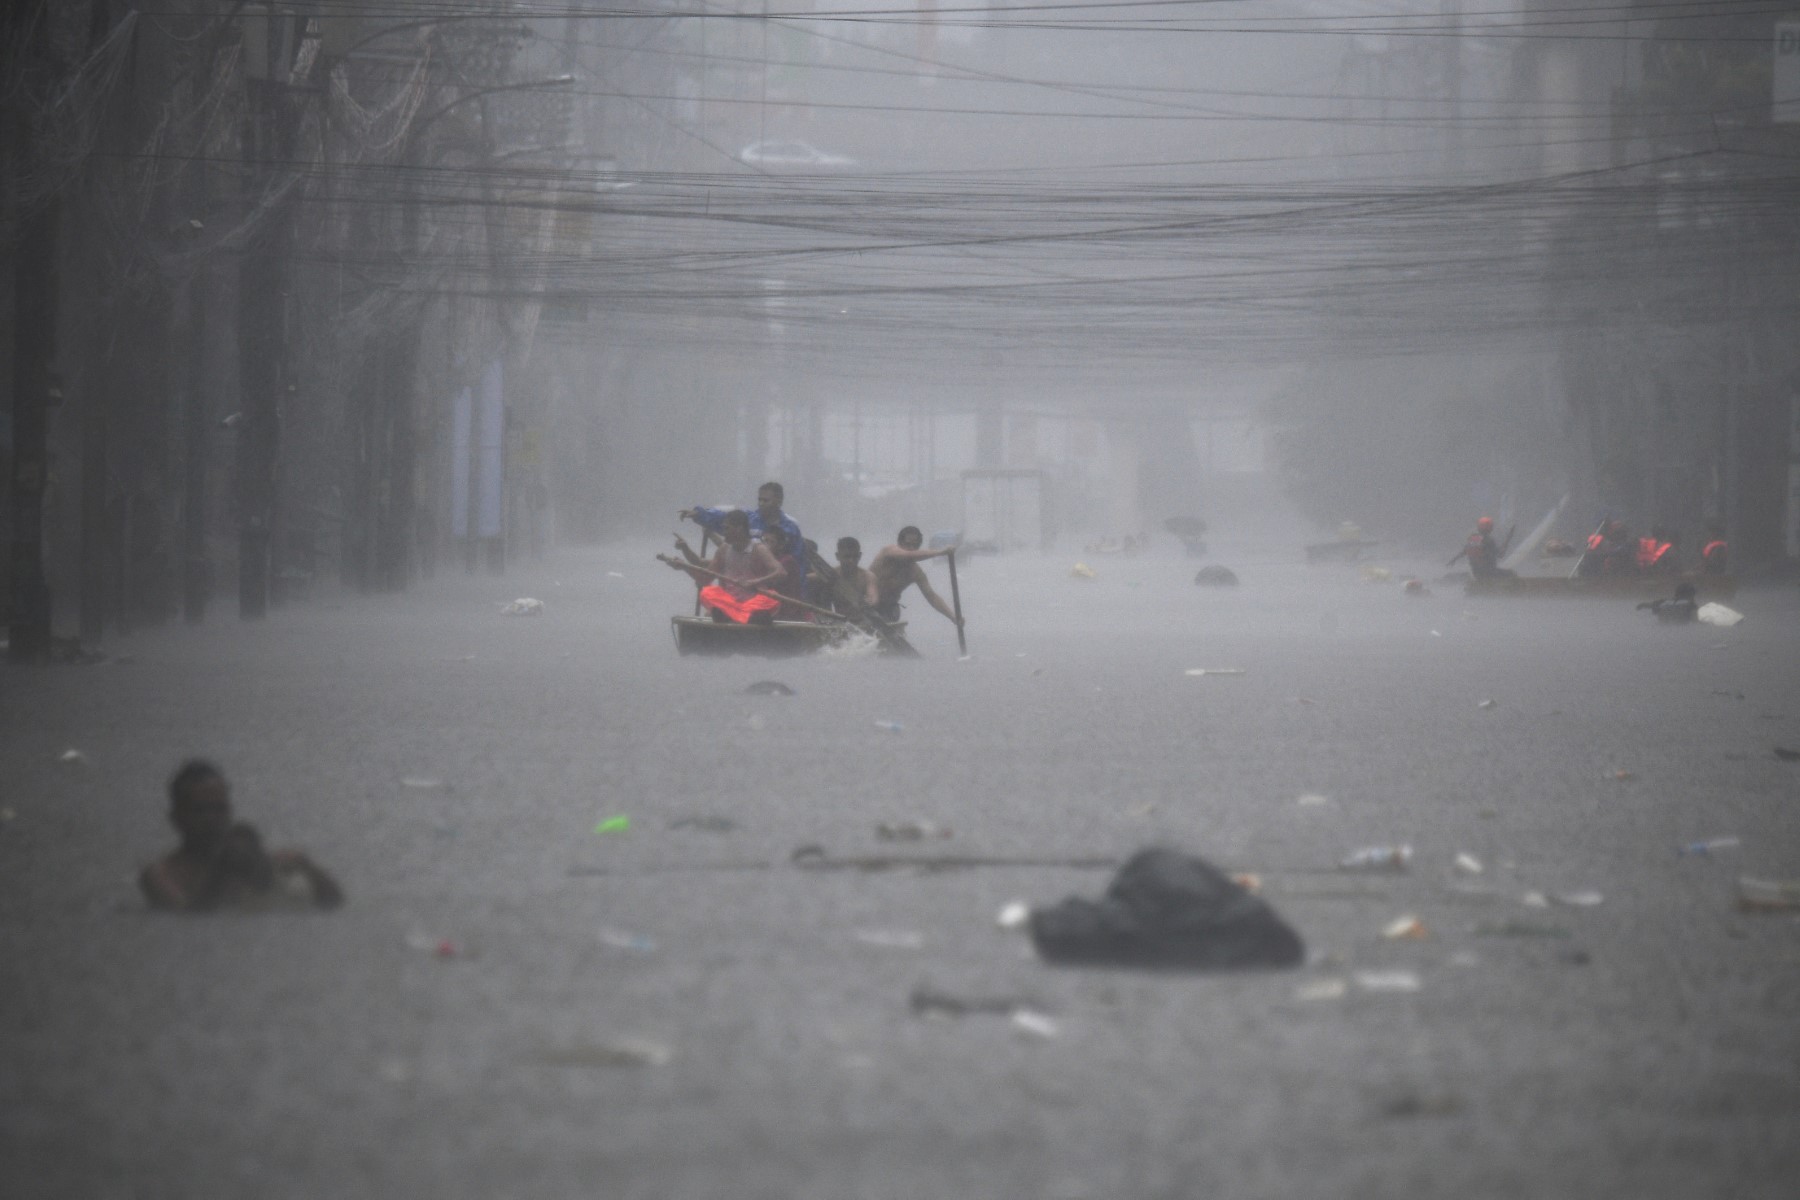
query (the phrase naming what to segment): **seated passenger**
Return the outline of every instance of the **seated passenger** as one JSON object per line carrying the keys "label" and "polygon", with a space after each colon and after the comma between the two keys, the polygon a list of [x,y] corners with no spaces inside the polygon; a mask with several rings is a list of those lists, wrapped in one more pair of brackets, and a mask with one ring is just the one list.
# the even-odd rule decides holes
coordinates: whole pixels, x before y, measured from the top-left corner
{"label": "seated passenger", "polygon": [[290,850],[267,851],[253,825],[233,822],[229,786],[217,768],[199,759],[184,764],[169,783],[170,820],[182,837],[180,847],[143,869],[138,882],[151,908],[189,912],[287,907],[335,908],[344,901],[342,890],[333,878],[301,852]]}
{"label": "seated passenger", "polygon": [[[798,558],[789,544],[787,535],[780,526],[766,526],[761,539],[781,568],[783,575],[768,588],[791,600],[801,599],[805,593],[804,573]],[[798,621],[810,619],[807,611],[797,605],[782,601],[774,619],[786,621]]]}
{"label": "seated passenger", "polygon": [[863,609],[869,581],[869,572],[860,566],[862,551],[859,539],[846,536],[838,540],[836,547],[837,566],[834,570],[824,563],[825,570],[816,570],[809,578],[815,595],[822,596],[833,611],[848,616],[855,616]]}
{"label": "seated passenger", "polygon": [[768,624],[780,603],[758,589],[776,584],[785,574],[765,544],[751,541],[748,515],[739,509],[725,512],[719,530],[722,541],[711,562],[703,562],[682,537],[676,536],[675,543],[687,561],[657,556],[673,568],[687,570],[695,580],[702,603],[708,607],[714,621]]}
{"label": "seated passenger", "polygon": [[1679,574],[1679,564],[1675,540],[1662,526],[1655,526],[1648,537],[1639,539],[1636,554],[1636,565],[1638,570],[1647,574]]}
{"label": "seated passenger", "polygon": [[1729,573],[1729,548],[1723,524],[1716,520],[1708,523],[1708,538],[1701,551],[1701,572],[1706,575],[1722,576]]}

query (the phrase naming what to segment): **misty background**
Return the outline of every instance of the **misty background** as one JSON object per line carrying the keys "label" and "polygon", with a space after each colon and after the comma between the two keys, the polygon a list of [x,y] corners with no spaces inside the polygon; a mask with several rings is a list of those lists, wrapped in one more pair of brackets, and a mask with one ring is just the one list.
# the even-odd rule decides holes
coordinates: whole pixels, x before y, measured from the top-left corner
{"label": "misty background", "polygon": [[1799,89],[1793,14],[1781,3],[1410,0],[1012,5],[404,0],[259,4],[190,0],[151,9],[93,1],[15,8],[5,39],[7,417],[11,610],[88,638],[233,598],[243,614],[328,586],[387,592],[446,568],[499,571],[560,544],[666,534],[678,506],[750,502],[757,482],[776,477],[812,537],[964,528],[964,471],[1022,471],[1038,482],[1044,549],[1157,530],[1172,515],[1230,528],[1289,503],[1323,532],[1352,520],[1371,538],[1447,551],[1481,512],[1527,529],[1568,496],[1556,533],[1579,540],[1603,512],[1676,530],[1691,551],[1711,520],[1727,527],[1739,569],[1780,569],[1800,554]]}

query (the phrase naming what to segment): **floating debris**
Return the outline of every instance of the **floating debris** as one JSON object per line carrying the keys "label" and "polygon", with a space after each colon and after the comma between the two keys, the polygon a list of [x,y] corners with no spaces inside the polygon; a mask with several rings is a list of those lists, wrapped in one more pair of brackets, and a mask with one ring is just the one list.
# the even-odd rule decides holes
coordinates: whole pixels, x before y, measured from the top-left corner
{"label": "floating debris", "polygon": [[1406,915],[1395,919],[1381,931],[1383,938],[1390,940],[1422,940],[1428,937],[1428,929],[1421,919],[1412,915]]}
{"label": "floating debris", "polygon": [[876,826],[876,840],[887,842],[917,842],[932,839],[950,839],[953,835],[953,829],[927,821],[882,823]]}
{"label": "floating debris", "polygon": [[924,944],[924,936],[917,931],[893,930],[860,930],[855,933],[856,940],[865,944],[883,948],[920,950]]}
{"label": "floating debris", "polygon": [[1348,993],[1348,985],[1344,979],[1336,977],[1312,981],[1299,985],[1293,993],[1296,1000],[1311,1002],[1340,999]]}
{"label": "floating debris", "polygon": [[1421,988],[1421,980],[1416,972],[1405,970],[1389,970],[1385,971],[1362,971],[1354,973],[1353,978],[1357,986],[1365,991],[1381,993],[1407,993],[1418,992]]}
{"label": "floating debris", "polygon": [[1348,871],[1399,873],[1407,871],[1413,854],[1412,847],[1407,844],[1370,846],[1354,850],[1340,859],[1337,865],[1339,870]]}
{"label": "floating debris", "polygon": [[1776,881],[1741,876],[1738,881],[1737,906],[1740,910],[1748,912],[1767,912],[1800,910],[1800,880]]}

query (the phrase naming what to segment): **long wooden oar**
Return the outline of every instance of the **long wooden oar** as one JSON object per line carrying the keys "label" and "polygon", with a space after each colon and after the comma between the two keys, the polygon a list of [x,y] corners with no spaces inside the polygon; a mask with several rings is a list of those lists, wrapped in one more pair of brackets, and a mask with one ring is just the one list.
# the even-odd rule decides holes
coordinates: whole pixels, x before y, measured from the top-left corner
{"label": "long wooden oar", "polygon": [[953,603],[959,646],[959,653],[964,656],[968,654],[966,645],[956,568],[955,552],[953,547],[947,555]]}

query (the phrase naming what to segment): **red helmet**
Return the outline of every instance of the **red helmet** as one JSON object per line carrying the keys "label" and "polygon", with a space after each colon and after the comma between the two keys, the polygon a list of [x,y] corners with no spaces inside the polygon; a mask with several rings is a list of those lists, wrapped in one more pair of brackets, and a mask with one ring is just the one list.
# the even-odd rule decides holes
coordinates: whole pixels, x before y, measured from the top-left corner
{"label": "red helmet", "polygon": [[1477,520],[1477,528],[1484,532],[1491,531],[1494,525],[1493,517],[1483,516]]}

